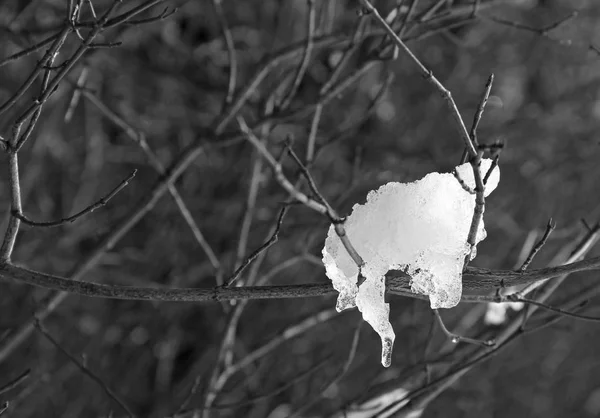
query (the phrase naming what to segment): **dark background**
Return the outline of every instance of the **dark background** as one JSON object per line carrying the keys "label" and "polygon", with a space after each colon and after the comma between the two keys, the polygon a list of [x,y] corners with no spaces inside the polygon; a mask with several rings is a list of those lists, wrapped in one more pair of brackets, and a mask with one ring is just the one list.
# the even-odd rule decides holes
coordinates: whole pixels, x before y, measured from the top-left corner
{"label": "dark background", "polygon": [[[135,18],[147,18],[177,7],[176,13],[154,23],[118,26],[102,34],[102,42],[122,41],[122,46],[89,50],[46,103],[32,137],[21,152],[21,187],[25,214],[36,220],[60,219],[98,200],[136,168],[136,178],[104,207],[71,224],[51,229],[22,227],[12,260],[33,269],[65,276],[145,197],[159,177],[138,145],[83,96],[65,119],[81,71],[87,71],[85,85],[109,108],[144,135],[160,161],[167,167],[187,146],[201,138],[207,148],[174,184],[218,259],[225,277],[269,236],[285,194],[249,143],[242,141],[222,148],[212,129],[227,91],[229,56],[212,1],[168,1]],[[407,45],[451,92],[469,125],[489,74],[496,74],[492,94],[479,129],[480,142],[503,141],[500,185],[487,202],[485,220],[488,238],[480,244],[474,265],[494,269],[516,268],[551,216],[558,226],[532,267],[541,267],[564,260],[585,229],[582,218],[593,224],[599,217],[600,56],[593,47],[600,44],[600,3],[590,0],[516,0],[483,2],[477,18],[450,29],[444,26],[468,16],[463,10],[470,2],[442,1],[437,22],[414,22],[406,35],[427,34]],[[178,411],[197,379],[200,386],[187,407],[201,407],[230,318],[221,304],[119,301],[70,296],[43,324],[64,349],[81,359],[139,416],[163,417]],[[389,181],[413,181],[432,171],[449,171],[459,162],[463,147],[443,99],[417,71],[414,63],[401,53],[396,61],[382,60],[324,108],[317,137],[317,156],[311,171],[323,194],[343,216],[371,190]],[[247,405],[210,411],[211,416],[283,417],[323,395],[302,417],[332,416],[385,381],[393,388],[417,388],[423,383],[411,377],[435,362],[448,340],[434,324],[428,302],[391,296],[391,315],[397,338],[391,368],[380,367],[380,338],[364,324],[354,360],[343,377],[322,394],[322,389],[345,363],[360,316],[357,311],[338,314],[277,347],[227,380],[214,404],[232,404],[271,394]],[[566,318],[552,326],[521,338],[493,359],[476,367],[429,405],[423,417],[532,416],[536,417],[593,416],[600,415],[599,325]],[[167,194],[84,278],[91,281],[134,286],[214,287],[215,269]],[[0,386],[30,368],[29,379],[0,397],[11,403],[5,415],[19,417],[97,417],[124,414],[101,388],[37,331],[0,363]],[[238,93],[269,58],[290,45],[302,45],[306,36],[306,0],[223,1],[223,10],[236,45]],[[275,245],[244,273],[242,282],[267,276],[266,285],[327,282],[320,256],[329,221],[301,205],[290,207]],[[284,330],[336,304],[333,297],[248,302],[240,316],[232,352],[234,361],[283,335]],[[66,2],[56,0],[10,1],[0,2],[0,57],[7,57],[55,32],[64,22]],[[50,292],[9,281],[0,282],[0,345],[33,316]],[[316,1],[317,35],[349,39],[358,20],[359,1]],[[313,103],[342,49],[335,44],[315,50],[290,109],[301,109]],[[250,122],[260,121],[268,97],[284,89],[299,63],[299,58],[274,67],[240,112]],[[287,135],[294,135],[294,149],[303,157],[312,118],[308,117],[277,118],[265,129],[272,152],[277,156]],[[0,101],[6,100],[34,67],[44,49],[0,67]],[[486,305],[464,305],[442,313],[449,328],[473,335],[486,328],[481,319]],[[558,302],[586,288],[593,297],[596,273],[573,275],[554,295]],[[378,36],[364,40],[350,59],[343,77],[359,67],[383,38]],[[39,80],[14,109],[0,116],[0,135],[7,137],[14,119],[39,89]],[[489,20],[490,16],[540,29],[553,24],[576,10],[579,15],[546,34]],[[9,202],[7,176],[2,174],[0,198],[8,218]],[[379,0],[376,4],[384,17],[396,2]],[[283,165],[290,178],[297,177],[297,169],[288,157]],[[422,0],[417,5],[415,17],[438,2]],[[376,97],[389,74],[396,75],[386,93]],[[597,315],[598,300],[591,298],[584,312]],[[62,48],[66,55],[78,46],[75,35]],[[93,1],[97,13],[105,10],[109,1]],[[81,18],[92,18],[86,1]],[[246,234],[248,242],[238,250],[241,235]],[[230,123],[225,134],[235,132],[238,124]],[[306,376],[306,371],[325,360],[321,367]],[[123,11],[139,3],[123,2]]]}

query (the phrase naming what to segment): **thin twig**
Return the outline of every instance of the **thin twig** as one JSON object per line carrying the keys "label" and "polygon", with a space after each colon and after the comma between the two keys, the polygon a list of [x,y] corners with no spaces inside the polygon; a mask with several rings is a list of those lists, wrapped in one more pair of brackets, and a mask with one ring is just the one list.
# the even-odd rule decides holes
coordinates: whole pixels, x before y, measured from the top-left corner
{"label": "thin twig", "polygon": [[547,241],[550,235],[556,227],[556,225],[553,221],[551,217],[547,224],[545,232],[543,236],[538,243],[534,246],[526,259],[520,268],[521,271],[525,271],[529,266],[532,261],[537,254],[543,247]]}
{"label": "thin twig", "polygon": [[226,280],[222,286],[227,287],[234,283],[240,276],[241,274],[247,267],[249,265],[263,252],[267,250],[278,241],[278,235],[285,215],[287,210],[287,206],[284,206],[280,211],[278,217],[275,230],[269,239],[258,248],[254,252],[248,256],[240,266],[228,280]]}
{"label": "thin twig", "polygon": [[433,309],[434,314],[442,330],[450,339],[453,344],[457,344],[462,341],[466,343],[488,347],[494,347],[496,343],[494,340],[480,340],[474,339],[467,337],[461,336],[451,332],[447,329],[439,312],[438,309]]}
{"label": "thin twig", "polygon": [[474,118],[470,132],[470,137],[473,144],[475,148],[478,148],[479,144],[477,136],[477,130],[490,94],[492,86],[494,79],[494,74],[490,74],[490,75],[486,83],[483,95],[480,101],[476,112],[475,113]]}
{"label": "thin twig", "polygon": [[17,60],[30,54],[36,51],[53,42],[61,36],[63,32],[61,32],[50,36],[26,49],[0,60],[0,67],[1,67],[13,61]]}
{"label": "thin twig", "polygon": [[498,165],[500,155],[498,153],[493,159],[489,169],[488,169],[486,174],[484,178],[483,179],[483,184],[486,185],[490,177],[494,170]]}
{"label": "thin twig", "polygon": [[128,20],[124,23],[130,26],[144,25],[150,23],[152,23],[169,18],[171,16],[178,11],[178,8],[174,8],[170,10],[166,7],[159,15],[144,19],[132,20]]}
{"label": "thin twig", "polygon": [[108,396],[126,412],[128,416],[133,418],[135,416],[129,407],[112,391],[102,379],[93,372],[90,369],[64,348],[62,346],[43,326],[40,321],[36,321],[35,325],[42,335],[44,335],[48,341],[52,343],[52,345],[60,351],[86,375],[98,384]]}
{"label": "thin twig", "polygon": [[[253,405],[262,401],[267,400],[281,393],[282,393],[302,380],[314,374],[326,365],[331,362],[333,356],[330,355],[316,363],[307,370],[288,380],[285,384],[281,385],[274,390],[266,394],[257,396],[251,399],[229,404],[218,404],[202,409],[209,410],[223,410],[234,409]],[[173,418],[175,418],[186,415],[191,411],[184,411],[177,412]],[[198,409],[194,409],[193,411],[198,411]]]}
{"label": "thin twig", "polygon": [[512,302],[521,302],[533,305],[538,307],[561,315],[573,318],[580,320],[592,322],[600,322],[600,317],[596,317],[584,315],[579,314],[567,311],[559,308],[553,307],[547,304],[532,299],[519,297],[513,295],[506,298]]}
{"label": "thin twig", "polygon": [[129,176],[122,181],[110,192],[96,202],[77,213],[69,217],[61,219],[56,221],[44,222],[33,221],[28,218],[21,212],[13,210],[12,214],[24,223],[31,226],[38,227],[54,227],[63,225],[67,223],[71,223],[101,207],[106,205],[113,197],[126,187],[133,178],[137,172],[135,169]]}
{"label": "thin twig", "polygon": [[56,55],[57,51],[61,48],[64,42],[71,31],[70,27],[66,26],[56,37],[52,39],[52,45],[38,62],[35,68],[27,78],[11,97],[6,100],[0,107],[0,115],[16,104],[18,100],[29,88],[32,85],[39,75],[44,69],[44,67],[49,60]]}
{"label": "thin twig", "polygon": [[462,188],[463,190],[472,195],[476,193],[474,189],[467,185],[465,181],[461,178],[459,173],[455,170],[453,170],[452,173]]}

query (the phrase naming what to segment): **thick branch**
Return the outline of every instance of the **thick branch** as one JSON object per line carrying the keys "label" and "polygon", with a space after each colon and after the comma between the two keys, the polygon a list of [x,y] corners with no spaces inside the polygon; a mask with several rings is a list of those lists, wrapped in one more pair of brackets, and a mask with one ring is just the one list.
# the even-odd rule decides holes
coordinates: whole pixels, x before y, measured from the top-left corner
{"label": "thick branch", "polygon": [[[0,267],[0,277],[11,279],[40,287],[73,293],[85,296],[116,299],[191,302],[255,299],[295,298],[325,296],[336,294],[330,283],[275,286],[262,286],[199,288],[151,288],[110,285],[69,279],[46,274],[10,264],[5,264]],[[472,267],[468,267],[463,277],[463,287],[465,294],[493,290],[503,285],[508,286],[527,284],[576,272],[600,269],[600,256],[560,266],[526,271],[494,271]],[[410,277],[399,271],[390,271],[387,276],[387,289],[389,293],[416,298],[427,299],[425,295],[415,294],[410,291]],[[465,298],[465,302],[478,300]]]}

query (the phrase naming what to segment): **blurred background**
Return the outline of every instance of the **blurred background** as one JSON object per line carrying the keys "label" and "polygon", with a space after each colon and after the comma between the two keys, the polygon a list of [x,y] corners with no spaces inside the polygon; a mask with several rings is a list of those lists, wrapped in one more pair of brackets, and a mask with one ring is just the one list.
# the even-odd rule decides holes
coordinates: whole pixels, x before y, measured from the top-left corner
{"label": "blurred background", "polygon": [[[444,101],[402,52],[397,55],[375,20],[363,13],[359,1],[323,0],[123,1],[114,17],[144,5],[153,6],[104,30],[71,69],[45,104],[31,137],[20,152],[23,213],[38,222],[64,218],[99,200],[136,168],[136,178],[106,205],[73,223],[55,228],[22,226],[13,257],[14,262],[50,274],[70,276],[89,261],[84,280],[129,286],[212,287],[231,274],[271,236],[280,209],[288,197],[249,142],[234,139],[240,127],[226,113],[242,115],[277,157],[288,137],[332,206],[344,216],[373,189],[389,181],[412,182],[432,171],[450,171],[459,162],[464,148]],[[380,365],[380,339],[355,311],[335,313],[335,297],[219,303],[158,303],[87,298],[71,295],[43,320],[44,328],[60,346],[97,375],[137,416],[285,417],[388,416],[378,407],[426,385],[437,368],[461,362],[437,325],[426,301],[390,296],[392,322],[397,336],[391,368]],[[373,2],[421,60],[451,92],[469,127],[491,72],[496,79],[478,132],[480,143],[502,143],[500,185],[487,201],[485,219],[488,238],[480,244],[474,266],[506,270],[518,267],[552,218],[558,226],[531,268],[563,262],[587,228],[600,218],[598,180],[600,173],[600,3],[590,0],[419,0]],[[470,417],[502,416],[593,417],[600,415],[599,325],[565,318],[542,330],[522,337],[431,399],[421,416]],[[29,370],[28,378],[0,395],[10,405],[5,414],[11,417],[94,417],[125,416],[123,409],[40,331],[33,330],[16,346],[14,337],[53,297],[49,291],[10,281],[0,282],[0,387]],[[112,1],[6,0],[0,4],[0,103],[5,103],[24,82],[48,48],[47,44],[27,55],[5,60],[61,31],[69,7],[76,8],[77,31],[68,36],[50,71],[58,72],[92,29],[86,24],[107,10]],[[237,281],[241,285],[278,285],[327,282],[320,259],[329,221],[302,205],[293,205],[283,220],[277,243],[258,256]],[[109,247],[104,241],[144,207],[164,172],[196,143],[204,148],[174,183],[179,203],[168,192]],[[468,335],[492,334],[503,326],[484,323],[486,305],[462,305],[442,313],[448,327]],[[575,274],[556,291],[552,303],[561,306],[585,295],[587,315],[599,314],[595,273]],[[40,92],[39,78],[0,118],[0,136],[8,139],[14,122]],[[7,169],[3,169],[0,191],[5,229],[10,209]],[[300,178],[297,166],[287,157],[283,168],[292,181]],[[235,87],[231,85],[231,50],[234,46]],[[549,321],[548,313],[539,313],[531,322]],[[192,216],[186,222],[182,207]]]}

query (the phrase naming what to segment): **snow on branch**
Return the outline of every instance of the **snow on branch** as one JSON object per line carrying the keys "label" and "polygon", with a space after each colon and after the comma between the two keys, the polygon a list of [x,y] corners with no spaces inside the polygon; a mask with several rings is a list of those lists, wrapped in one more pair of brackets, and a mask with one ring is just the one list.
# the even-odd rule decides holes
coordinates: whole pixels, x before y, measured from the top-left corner
{"label": "snow on branch", "polygon": [[[355,205],[351,214],[345,221],[347,235],[365,262],[362,273],[366,281],[358,283],[359,269],[343,246],[332,225],[329,230],[323,251],[323,262],[334,287],[339,293],[336,307],[338,311],[356,307],[362,312],[364,318],[382,338],[382,364],[387,367],[391,362],[391,352],[395,335],[389,320],[389,304],[385,303],[385,275],[390,270],[402,270],[412,278],[410,285],[413,292],[428,295],[432,309],[455,307],[459,302],[462,294],[462,274],[465,258],[470,254],[473,259],[477,252],[467,242],[475,204],[475,195],[468,191],[475,188],[474,174],[470,163],[466,163],[457,167],[455,173],[430,173],[420,180],[410,183],[390,182],[370,192],[364,205]],[[499,167],[494,167],[485,188],[485,196],[489,195],[497,186],[499,181]],[[482,159],[480,169],[483,178],[493,164],[491,159]],[[476,235],[475,245],[487,236],[482,221]]]}

